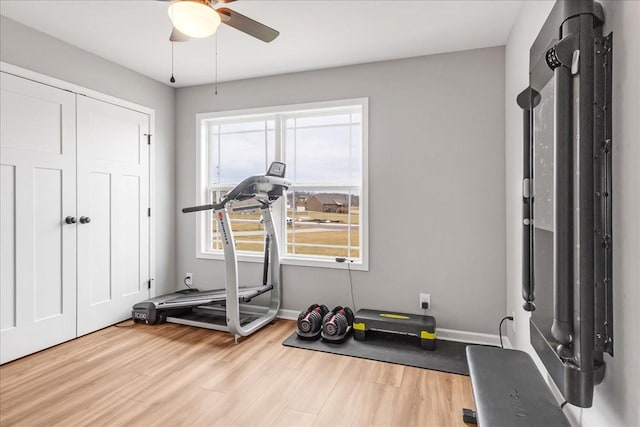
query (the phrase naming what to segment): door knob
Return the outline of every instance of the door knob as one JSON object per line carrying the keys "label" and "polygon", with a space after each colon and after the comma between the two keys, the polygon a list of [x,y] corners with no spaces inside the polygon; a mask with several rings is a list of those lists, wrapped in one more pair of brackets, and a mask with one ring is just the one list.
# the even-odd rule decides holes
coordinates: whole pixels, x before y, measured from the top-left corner
{"label": "door knob", "polygon": [[75,224],[76,222],[76,218],[72,216],[68,216],[65,218],[65,222],[68,224]]}
{"label": "door knob", "polygon": [[80,221],[81,224],[86,224],[91,222],[91,218],[86,216],[82,216],[79,221]]}

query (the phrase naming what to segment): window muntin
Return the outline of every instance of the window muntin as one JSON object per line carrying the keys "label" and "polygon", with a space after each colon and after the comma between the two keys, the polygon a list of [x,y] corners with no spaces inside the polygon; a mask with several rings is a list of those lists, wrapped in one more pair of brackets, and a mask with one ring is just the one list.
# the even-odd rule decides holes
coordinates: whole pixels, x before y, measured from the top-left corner
{"label": "window muntin", "polygon": [[[366,100],[359,100],[255,110],[244,112],[198,114],[201,148],[201,198],[204,203],[218,201],[236,184],[249,175],[263,174],[272,161],[284,161],[287,165],[286,177],[293,184],[282,199],[272,207],[278,231],[283,262],[312,264],[316,261],[335,263],[335,257],[347,257],[366,268],[366,211],[361,208],[366,194],[366,111]],[[229,212],[239,257],[263,255],[263,226],[259,209]],[[222,246],[215,219],[209,211],[207,217],[201,224],[198,257],[215,258],[222,254]]]}

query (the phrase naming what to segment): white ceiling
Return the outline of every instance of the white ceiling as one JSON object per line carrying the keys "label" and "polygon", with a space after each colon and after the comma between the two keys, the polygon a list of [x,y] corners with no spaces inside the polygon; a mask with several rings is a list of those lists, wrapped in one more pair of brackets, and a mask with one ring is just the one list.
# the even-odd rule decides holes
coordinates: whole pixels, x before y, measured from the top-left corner
{"label": "white ceiling", "polygon": [[[272,43],[264,43],[227,26],[221,26],[217,33],[218,56],[218,82],[345,65],[504,45],[522,4],[522,0],[376,1],[258,0],[240,0],[227,6],[280,31],[280,36]],[[167,40],[172,27],[167,14],[168,2],[148,0],[144,1],[108,0],[104,1],[0,0],[0,14],[167,84],[171,73],[171,43]],[[175,87],[212,83],[215,77],[215,53],[216,35],[210,38],[175,44]]]}

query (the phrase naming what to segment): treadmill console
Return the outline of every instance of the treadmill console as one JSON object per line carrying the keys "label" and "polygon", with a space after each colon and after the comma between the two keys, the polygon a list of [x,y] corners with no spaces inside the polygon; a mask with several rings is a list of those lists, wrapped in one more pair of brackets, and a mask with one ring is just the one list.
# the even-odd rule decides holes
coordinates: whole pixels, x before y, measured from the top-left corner
{"label": "treadmill console", "polygon": [[266,176],[271,176],[275,177],[284,178],[285,174],[286,165],[284,163],[278,162],[272,162],[267,172]]}

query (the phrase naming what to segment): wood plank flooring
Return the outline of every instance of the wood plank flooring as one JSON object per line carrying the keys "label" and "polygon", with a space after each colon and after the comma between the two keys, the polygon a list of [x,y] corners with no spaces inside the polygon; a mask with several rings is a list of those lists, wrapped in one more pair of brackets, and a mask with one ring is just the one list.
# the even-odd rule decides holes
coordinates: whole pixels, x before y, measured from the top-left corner
{"label": "wood plank flooring", "polygon": [[282,341],[295,330],[295,321],[278,320],[235,346],[231,334],[172,324],[152,326],[125,322],[7,364],[0,366],[0,426],[192,426],[463,426],[460,409],[474,406],[469,377],[281,346]]}

